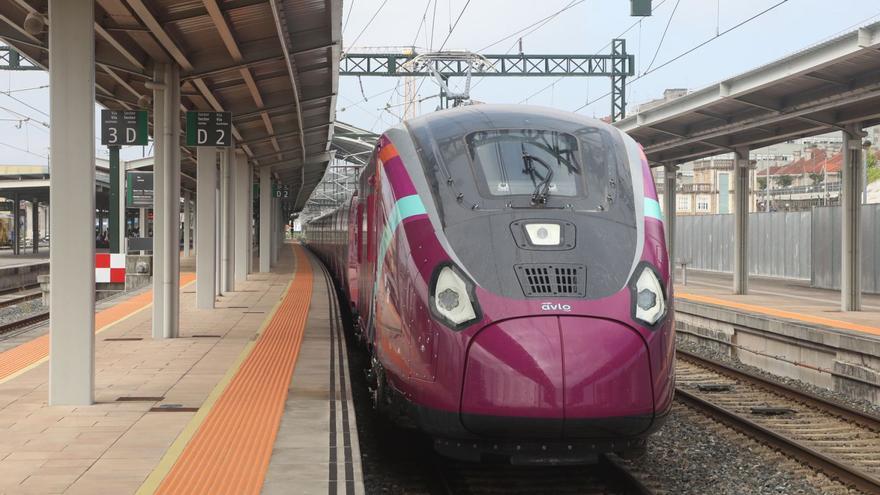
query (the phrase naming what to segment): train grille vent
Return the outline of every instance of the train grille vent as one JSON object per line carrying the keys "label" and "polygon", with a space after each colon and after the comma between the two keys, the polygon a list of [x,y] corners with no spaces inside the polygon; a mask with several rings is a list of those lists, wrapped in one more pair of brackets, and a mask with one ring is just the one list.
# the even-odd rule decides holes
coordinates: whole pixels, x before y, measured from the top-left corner
{"label": "train grille vent", "polygon": [[552,296],[585,297],[586,269],[585,265],[569,264],[517,264],[515,269],[519,282],[526,297],[545,297]]}

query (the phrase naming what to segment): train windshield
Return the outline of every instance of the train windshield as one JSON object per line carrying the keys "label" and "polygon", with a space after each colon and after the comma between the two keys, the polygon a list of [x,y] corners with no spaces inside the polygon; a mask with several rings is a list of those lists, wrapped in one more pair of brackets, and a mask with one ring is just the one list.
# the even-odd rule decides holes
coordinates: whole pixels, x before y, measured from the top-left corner
{"label": "train windshield", "polygon": [[585,190],[578,140],[572,135],[554,131],[527,129],[498,129],[471,133],[466,136],[468,154],[474,166],[475,173],[482,178],[480,189],[492,196],[511,196],[528,195],[538,202],[545,202],[548,196],[572,196],[583,195]]}

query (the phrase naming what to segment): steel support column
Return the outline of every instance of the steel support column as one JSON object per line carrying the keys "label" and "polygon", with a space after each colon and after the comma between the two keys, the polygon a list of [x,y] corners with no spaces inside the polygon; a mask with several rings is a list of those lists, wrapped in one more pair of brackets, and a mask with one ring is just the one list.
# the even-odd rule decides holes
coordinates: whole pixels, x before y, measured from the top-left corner
{"label": "steel support column", "polygon": [[675,253],[676,203],[677,176],[678,166],[674,164],[666,164],[664,167],[664,204],[666,245],[668,254],[669,271],[674,283],[676,262]]}
{"label": "steel support column", "polygon": [[247,189],[248,193],[247,206],[247,273],[254,273],[253,261],[254,255],[254,209],[253,205],[254,199],[254,167],[252,163],[248,162],[247,173]]}
{"label": "steel support column", "polygon": [[271,232],[271,262],[272,266],[276,265],[278,260],[279,246],[280,214],[279,215],[280,204],[280,200],[273,195],[272,200]]}
{"label": "steel support column", "polygon": [[271,177],[271,170],[267,167],[261,167],[259,171],[260,186],[259,191],[259,264],[260,272],[271,272],[271,238],[272,224],[271,220],[272,216]]}
{"label": "steel support column", "polygon": [[235,246],[234,242],[235,228],[234,208],[235,178],[233,172],[236,165],[234,148],[228,148],[222,151],[225,156],[221,196],[222,213],[221,214],[223,223],[222,231],[224,274],[221,287],[221,291],[225,293],[234,291],[235,258],[234,254]]}
{"label": "steel support column", "polygon": [[[52,21],[49,34],[50,82],[50,143],[53,159],[50,180],[50,204],[62,206],[51,217],[51,231],[56,241],[50,250],[51,283],[50,302],[49,405],[86,405],[94,403],[95,245],[95,139],[94,106],[95,96],[94,25],[94,0],[49,0],[49,15]],[[18,204],[14,206],[16,223]]]}
{"label": "steel support column", "polygon": [[32,206],[32,212],[31,210],[32,220],[32,253],[39,253],[39,202],[35,197],[31,202]]}
{"label": "steel support column", "polygon": [[[12,254],[16,255],[20,254],[20,248],[21,244],[20,240],[21,236],[20,207],[20,197],[19,193],[13,193],[12,204],[12,219],[13,223],[12,228],[13,239],[12,248]],[[90,234],[92,234],[93,229],[90,229]],[[94,220],[91,225],[94,226]],[[94,240],[94,236],[92,236],[93,242]],[[51,185],[51,178],[50,183]]]}
{"label": "steel support column", "polygon": [[166,89],[164,97],[165,107],[165,132],[167,146],[163,150],[165,157],[165,175],[162,186],[167,190],[164,197],[166,214],[163,224],[165,234],[163,274],[165,309],[163,325],[165,338],[177,338],[179,333],[180,216],[180,193],[181,189],[180,164],[180,82],[179,67],[175,64],[168,64],[166,68]]}
{"label": "steel support column", "polygon": [[734,152],[734,277],[734,294],[743,295],[748,294],[748,227],[749,205],[749,172],[750,168],[749,151],[746,147]]}
{"label": "steel support column", "polygon": [[183,194],[183,256],[188,258],[191,254],[190,250],[191,226],[191,195],[189,191],[184,191]]}
{"label": "steel support column", "polygon": [[248,267],[248,244],[250,224],[248,216],[249,208],[247,204],[250,196],[248,190],[250,186],[249,176],[249,163],[243,150],[236,150],[234,154],[234,178],[233,182],[234,188],[234,254],[235,258],[234,265],[234,281],[237,286],[247,281]]}
{"label": "steel support column", "polygon": [[197,304],[198,309],[213,309],[215,304],[217,247],[215,242],[216,238],[216,213],[217,149],[212,147],[199,147],[197,151],[197,199],[196,212],[197,236],[200,241],[196,246]]}
{"label": "steel support column", "polygon": [[842,228],[842,237],[841,256],[842,260],[841,273],[841,311],[861,311],[861,182],[862,176],[861,169],[864,151],[861,145],[861,136],[864,134],[860,126],[853,126],[850,131],[843,133],[844,155],[841,190]]}
{"label": "steel support column", "polygon": [[164,291],[163,276],[165,233],[160,220],[160,216],[164,210],[164,198],[167,192],[163,186],[163,182],[166,171],[166,162],[164,152],[164,148],[168,145],[165,133],[165,93],[166,71],[165,64],[155,63],[153,74],[153,81],[156,85],[153,92],[154,185],[152,231],[152,279],[153,295],[152,318],[152,338],[162,338],[164,334],[163,326],[164,312]]}

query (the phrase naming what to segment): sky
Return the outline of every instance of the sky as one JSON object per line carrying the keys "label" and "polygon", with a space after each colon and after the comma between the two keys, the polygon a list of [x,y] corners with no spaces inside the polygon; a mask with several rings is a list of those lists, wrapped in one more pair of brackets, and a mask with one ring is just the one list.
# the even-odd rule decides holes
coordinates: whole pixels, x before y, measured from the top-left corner
{"label": "sky", "polygon": [[[636,104],[660,97],[666,88],[698,89],[762,65],[880,19],[880,2],[873,0],[653,0],[655,11],[651,18],[630,18],[628,0],[351,0],[343,0],[344,50],[397,50],[414,45],[419,52],[439,48],[447,37],[444,50],[466,50],[486,54],[516,52],[517,37],[523,36],[523,52],[539,54],[610,54],[609,41],[625,32],[628,52],[635,54],[637,74],[645,73],[654,58],[653,71],[628,85],[627,97],[631,110]],[[48,73],[0,71],[0,164],[45,164],[48,160]],[[470,95],[476,100],[489,103],[528,103],[572,111],[590,103],[578,112],[599,118],[610,114],[610,100],[603,96],[611,89],[608,78],[525,78],[474,78]],[[378,132],[400,122],[403,85],[394,90],[398,79],[380,77],[340,77],[337,120]],[[668,65],[662,64],[780,2],[776,7]],[[496,44],[494,43],[572,4],[571,8],[544,23]],[[133,159],[151,153],[150,148],[124,147],[122,159]],[[419,97],[437,95],[438,87],[431,81],[422,82]],[[436,97],[422,102],[420,112],[432,111],[437,105]],[[96,142],[97,156],[106,158],[107,150]],[[453,88],[463,84],[464,78],[452,79]],[[450,32],[466,4],[467,8]]]}

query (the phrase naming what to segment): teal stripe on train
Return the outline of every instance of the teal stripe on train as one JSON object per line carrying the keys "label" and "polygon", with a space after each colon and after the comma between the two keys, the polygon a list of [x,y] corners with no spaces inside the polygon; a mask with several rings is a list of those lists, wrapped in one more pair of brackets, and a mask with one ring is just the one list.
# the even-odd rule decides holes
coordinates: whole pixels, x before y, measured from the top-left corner
{"label": "teal stripe on train", "polygon": [[644,216],[647,217],[654,218],[663,222],[663,218],[660,205],[658,201],[654,199],[650,198],[644,198]]}
{"label": "teal stripe on train", "polygon": [[426,209],[420,197],[416,194],[403,197],[397,200],[383,231],[379,246],[378,256],[376,261],[377,265],[377,275],[374,283],[373,294],[373,303],[372,314],[375,315],[375,305],[379,282],[382,276],[385,255],[397,228],[404,220],[410,217],[427,213]]}

